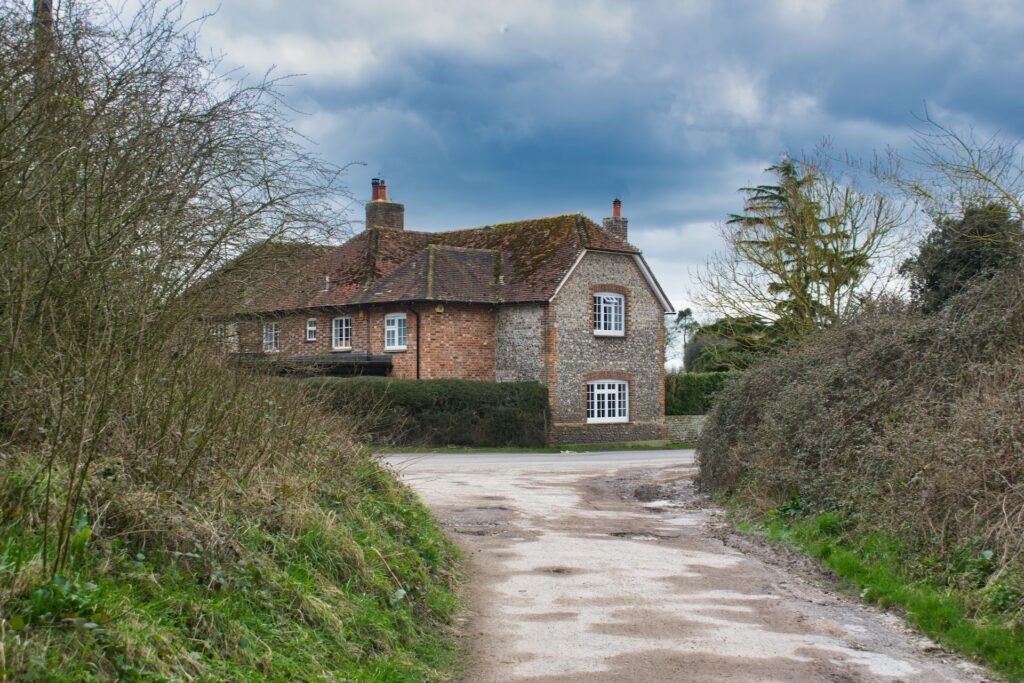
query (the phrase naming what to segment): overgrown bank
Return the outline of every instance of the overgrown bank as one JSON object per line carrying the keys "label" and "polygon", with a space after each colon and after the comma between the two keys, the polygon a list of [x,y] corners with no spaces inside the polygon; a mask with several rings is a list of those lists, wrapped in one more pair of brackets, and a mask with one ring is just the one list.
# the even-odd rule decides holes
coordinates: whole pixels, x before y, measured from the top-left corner
{"label": "overgrown bank", "polygon": [[924,631],[945,643],[984,660],[1014,680],[1024,677],[1024,450],[1020,428],[1024,405],[1024,274],[1015,267],[964,292],[939,313],[925,316],[901,304],[878,306],[849,323],[816,334],[732,379],[718,396],[698,445],[701,486],[726,500],[741,519],[751,520],[822,558],[872,600],[901,606]]}
{"label": "overgrown bank", "polygon": [[106,3],[0,3],[0,92],[4,92],[0,153],[0,680],[356,680],[417,681],[443,678],[451,655],[444,625],[453,608],[454,553],[425,509],[357,444],[351,424],[315,405],[295,383],[227,368],[217,345],[215,306],[200,285],[230,264],[241,288],[274,279],[261,258],[279,242],[329,237],[337,227],[340,170],[308,154],[288,126],[279,90],[272,80],[240,83],[219,76],[177,3],[143,0],[118,14]]}
{"label": "overgrown bank", "polygon": [[[455,659],[446,625],[455,608],[455,552],[416,497],[329,423],[314,406],[301,403],[300,392],[289,381],[243,377],[235,381],[253,391],[274,391],[277,399],[248,425],[248,436],[260,438],[253,428],[263,424],[298,438],[264,435],[280,453],[266,453],[267,461],[216,459],[200,468],[195,487],[176,490],[139,477],[131,462],[116,452],[95,462],[73,513],[66,560],[57,572],[43,564],[44,543],[53,557],[55,523],[45,515],[47,493],[52,511],[67,502],[67,469],[58,464],[47,492],[46,462],[38,452],[5,452],[0,494],[0,680],[352,680],[413,681],[446,679]],[[210,379],[233,381],[213,369]]]}

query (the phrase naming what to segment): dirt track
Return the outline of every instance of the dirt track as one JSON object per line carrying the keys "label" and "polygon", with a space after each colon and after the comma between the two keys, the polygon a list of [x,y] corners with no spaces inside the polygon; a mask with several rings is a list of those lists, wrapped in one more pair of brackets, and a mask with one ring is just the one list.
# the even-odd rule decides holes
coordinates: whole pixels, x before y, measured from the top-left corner
{"label": "dirt track", "polygon": [[804,559],[731,534],[718,520],[718,512],[692,491],[693,452],[663,451],[634,454],[397,456],[388,459],[437,515],[468,557],[469,611],[460,626],[472,659],[467,682],[518,681],[981,681],[984,671],[947,654],[905,626],[898,617],[869,608],[833,590],[829,578]]}

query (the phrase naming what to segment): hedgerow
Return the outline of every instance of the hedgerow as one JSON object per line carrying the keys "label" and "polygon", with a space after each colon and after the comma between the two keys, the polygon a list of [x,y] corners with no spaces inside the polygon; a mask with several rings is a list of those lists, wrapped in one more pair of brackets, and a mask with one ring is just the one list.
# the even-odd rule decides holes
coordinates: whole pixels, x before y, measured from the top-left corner
{"label": "hedgerow", "polygon": [[973,615],[997,612],[1019,626],[1024,615],[1024,377],[1024,272],[1017,266],[955,297],[939,314],[925,315],[900,302],[875,305],[852,321],[821,332],[756,365],[725,386],[715,402],[699,442],[700,485],[755,513],[838,514],[849,535],[878,534],[899,540],[908,574],[963,590]]}
{"label": "hedgerow", "polygon": [[722,388],[731,373],[727,372],[679,372],[665,375],[665,415],[702,415],[708,412],[714,397]]}
{"label": "hedgerow", "polygon": [[340,413],[359,424],[365,436],[373,443],[398,446],[541,446],[546,445],[549,421],[548,392],[543,385],[529,382],[506,383],[460,380],[408,380],[373,377],[358,378],[321,378],[304,380],[311,393],[321,396]]}

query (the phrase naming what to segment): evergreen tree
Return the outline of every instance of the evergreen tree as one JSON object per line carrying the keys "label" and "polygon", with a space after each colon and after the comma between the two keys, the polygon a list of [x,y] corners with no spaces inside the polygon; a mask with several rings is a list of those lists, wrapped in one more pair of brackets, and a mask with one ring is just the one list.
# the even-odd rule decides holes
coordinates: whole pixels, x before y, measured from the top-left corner
{"label": "evergreen tree", "polygon": [[999,203],[986,203],[967,207],[962,217],[938,219],[934,228],[920,245],[917,255],[904,263],[903,272],[910,277],[911,296],[920,308],[928,313],[940,310],[946,302],[978,278],[990,277],[1008,265],[1018,263],[1024,243],[1024,225],[1013,217],[1008,207]]}

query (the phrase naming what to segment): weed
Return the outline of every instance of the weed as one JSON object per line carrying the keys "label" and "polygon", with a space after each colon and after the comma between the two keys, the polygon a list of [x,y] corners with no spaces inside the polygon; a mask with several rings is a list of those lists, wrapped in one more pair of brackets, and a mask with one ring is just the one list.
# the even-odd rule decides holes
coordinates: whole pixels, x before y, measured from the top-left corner
{"label": "weed", "polygon": [[[948,583],[922,578],[908,559],[914,557],[905,544],[889,535],[852,528],[848,520],[834,512],[797,519],[783,519],[776,515],[767,515],[759,522],[743,522],[734,524],[741,532],[758,534],[794,547],[818,559],[853,587],[861,599],[884,608],[899,607],[907,619],[927,635],[948,647],[984,662],[1010,680],[1024,680],[1024,631],[1013,617],[1022,595],[1008,580],[993,583],[979,593],[951,587]],[[980,595],[989,609],[983,614],[971,608]],[[984,554],[977,559],[984,562],[991,560]]]}

